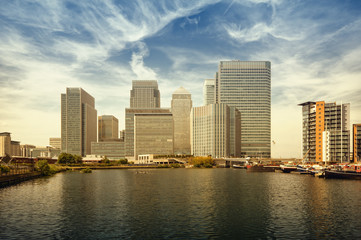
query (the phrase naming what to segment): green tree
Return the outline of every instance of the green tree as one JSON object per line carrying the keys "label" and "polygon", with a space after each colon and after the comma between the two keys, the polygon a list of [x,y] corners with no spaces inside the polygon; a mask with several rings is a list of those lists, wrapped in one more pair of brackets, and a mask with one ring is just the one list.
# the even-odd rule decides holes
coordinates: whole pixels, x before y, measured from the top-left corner
{"label": "green tree", "polygon": [[213,159],[210,157],[192,157],[189,162],[193,167],[200,168],[212,168],[214,165],[215,164]]}
{"label": "green tree", "polygon": [[110,164],[110,160],[106,157],[108,156],[104,156],[101,161],[101,162],[106,164]]}
{"label": "green tree", "polygon": [[82,156],[78,155],[74,155],[67,153],[61,153],[58,157],[58,163],[61,164],[82,164]]}
{"label": "green tree", "polygon": [[74,161],[74,163],[78,164],[82,164],[82,156],[78,155],[73,155]]}
{"label": "green tree", "polygon": [[37,170],[41,172],[42,175],[47,176],[51,175],[53,174],[51,170],[47,160],[39,160],[36,165]]}
{"label": "green tree", "polygon": [[126,159],[121,159],[117,162],[120,164],[128,164],[128,160]]}
{"label": "green tree", "polygon": [[73,160],[73,155],[68,153],[63,153],[65,152],[61,153],[58,157],[58,163],[61,164],[68,164],[72,162]]}

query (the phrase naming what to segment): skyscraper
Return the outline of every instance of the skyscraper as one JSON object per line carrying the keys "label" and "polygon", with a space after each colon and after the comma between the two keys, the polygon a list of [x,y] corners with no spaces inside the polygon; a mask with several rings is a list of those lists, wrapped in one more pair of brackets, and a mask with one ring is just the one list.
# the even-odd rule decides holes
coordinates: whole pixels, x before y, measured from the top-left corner
{"label": "skyscraper", "polygon": [[98,140],[99,142],[103,141],[107,141],[118,140],[118,135],[119,123],[117,118],[112,115],[103,115],[98,117]]}
{"label": "skyscraper", "polygon": [[271,154],[271,63],[267,61],[221,61],[216,75],[215,92],[215,103],[224,103],[231,107],[235,107],[241,112],[241,127],[242,131],[241,138],[241,151],[242,156],[259,157],[264,157],[269,158]]}
{"label": "skyscraper", "polygon": [[222,157],[226,157],[230,155],[230,108],[225,104],[209,104],[209,105],[198,107],[193,107],[191,114],[191,151],[194,156],[206,156],[210,155],[216,158]]}
{"label": "skyscraper", "polygon": [[142,109],[138,109],[126,108],[125,111],[125,144],[126,156],[130,156],[128,157],[134,156],[134,151],[135,151],[134,147],[135,135],[135,115],[138,114],[169,114],[171,110],[167,109],[157,108],[150,109],[152,108]]}
{"label": "skyscraper", "polygon": [[203,101],[204,105],[212,104],[215,103],[215,79],[205,79],[203,86]]}
{"label": "skyscraper", "polygon": [[187,90],[181,87],[174,92],[172,96],[171,107],[171,111],[173,115],[174,135],[174,154],[190,155],[191,151],[190,136],[190,116],[192,105],[191,94]]}
{"label": "skyscraper", "polygon": [[171,113],[136,113],[134,116],[134,156],[137,160],[139,155],[153,154],[158,155],[169,155],[173,154],[173,118]]}
{"label": "skyscraper", "polygon": [[302,108],[303,126],[303,154],[305,157],[306,161],[317,162],[334,162],[349,161],[350,139],[350,104],[346,104],[336,105],[336,103],[326,103],[322,100],[317,102],[307,102],[299,104]]}
{"label": "skyscraper", "polygon": [[160,108],[160,93],[158,89],[158,84],[156,80],[133,80],[132,83],[132,89],[130,92],[130,108]]}
{"label": "skyscraper", "polygon": [[84,156],[91,153],[91,142],[97,142],[97,112],[95,108],[95,102],[94,98],[81,88],[67,88],[65,94],[61,94],[61,151],[64,152]]}

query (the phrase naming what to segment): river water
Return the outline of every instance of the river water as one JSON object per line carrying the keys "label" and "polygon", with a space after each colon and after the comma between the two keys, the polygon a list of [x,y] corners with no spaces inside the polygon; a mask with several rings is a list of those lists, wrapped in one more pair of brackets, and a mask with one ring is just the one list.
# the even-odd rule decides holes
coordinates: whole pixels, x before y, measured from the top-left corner
{"label": "river water", "polygon": [[82,174],[78,172],[59,173],[54,176],[25,182],[11,187],[0,189],[0,239],[242,239],[246,238],[259,239],[361,239],[361,181],[320,179],[305,175],[274,173],[248,173],[244,170],[236,169],[151,169],[147,170],[97,170],[90,174]]}

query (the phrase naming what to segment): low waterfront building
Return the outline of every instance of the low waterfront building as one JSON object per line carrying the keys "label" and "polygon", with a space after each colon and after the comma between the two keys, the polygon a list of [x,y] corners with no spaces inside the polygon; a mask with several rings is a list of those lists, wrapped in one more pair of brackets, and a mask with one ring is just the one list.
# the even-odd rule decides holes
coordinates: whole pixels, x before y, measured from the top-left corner
{"label": "low waterfront building", "polygon": [[92,142],[91,147],[91,155],[104,156],[111,160],[123,158],[125,157],[125,143],[119,140],[117,141],[110,141],[96,142]]}
{"label": "low waterfront building", "polygon": [[18,141],[11,141],[11,156],[21,156],[20,142]]}
{"label": "low waterfront building", "polygon": [[55,148],[51,146],[47,146],[45,147],[37,147],[30,150],[31,154],[30,158],[31,157],[36,158],[40,157],[51,158],[57,158],[60,154],[61,150],[59,148]]}
{"label": "low waterfront building", "polygon": [[325,103],[324,101],[319,101],[315,102],[307,102],[299,104],[302,108],[303,126],[303,155],[306,155],[305,160],[312,162],[348,162],[350,154],[350,104]]}
{"label": "low waterfront building", "polygon": [[11,133],[7,132],[4,132],[0,133],[0,157],[6,156],[7,155],[11,157],[14,156],[21,156],[20,142],[11,140]]}
{"label": "low waterfront building", "polygon": [[138,155],[138,159],[133,162],[136,164],[154,164],[153,159],[154,161],[154,155],[152,154],[146,154],[142,155]]}
{"label": "low waterfront building", "polygon": [[361,124],[353,124],[353,156],[354,162],[359,162],[361,159]]}
{"label": "low waterfront building", "polygon": [[21,156],[24,157],[31,157],[32,150],[36,148],[36,146],[27,144],[23,145],[20,146],[21,152]]}
{"label": "low waterfront building", "polygon": [[11,133],[7,132],[3,132],[1,133],[0,134],[0,157],[2,157],[8,155],[10,156],[11,154]]}

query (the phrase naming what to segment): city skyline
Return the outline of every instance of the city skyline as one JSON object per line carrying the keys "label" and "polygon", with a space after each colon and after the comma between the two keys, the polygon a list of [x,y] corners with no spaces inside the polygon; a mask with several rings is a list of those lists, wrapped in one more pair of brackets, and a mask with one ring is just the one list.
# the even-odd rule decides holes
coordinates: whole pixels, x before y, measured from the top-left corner
{"label": "city skyline", "polygon": [[254,1],[233,1],[161,2],[137,1],[126,3],[57,2],[5,2],[1,4],[0,63],[1,70],[0,83],[0,132],[12,132],[12,138],[24,144],[47,145],[49,137],[60,137],[60,94],[68,87],[82,87],[95,98],[98,115],[113,115],[120,120],[119,130],[124,129],[125,108],[129,108],[129,92],[132,80],[158,79],[162,107],[170,109],[172,94],[181,85],[191,93],[194,107],[203,106],[203,80],[214,78],[220,60],[270,61],[272,65],[272,106],[271,139],[276,143],[272,147],[272,157],[302,157],[302,110],[296,105],[303,102],[324,100],[328,102],[350,103],[351,125],[361,122],[360,66],[361,6],[360,1],[346,1],[319,2],[309,1],[295,2],[258,0]]}

